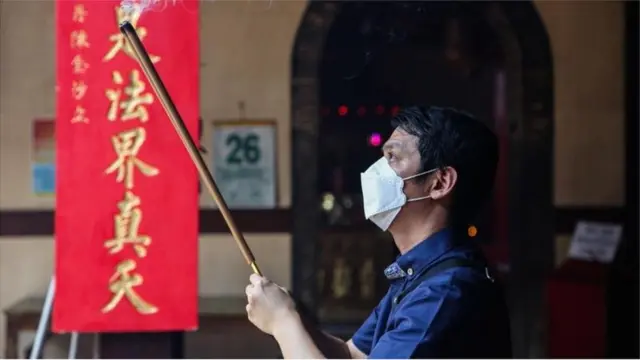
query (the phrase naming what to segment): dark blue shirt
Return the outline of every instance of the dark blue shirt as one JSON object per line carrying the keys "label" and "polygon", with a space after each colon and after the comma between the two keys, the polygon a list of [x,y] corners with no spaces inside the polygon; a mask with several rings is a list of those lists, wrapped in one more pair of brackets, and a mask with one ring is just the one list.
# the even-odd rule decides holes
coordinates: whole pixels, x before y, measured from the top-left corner
{"label": "dark blue shirt", "polygon": [[482,269],[467,267],[452,267],[430,276],[408,293],[394,307],[393,299],[432,265],[448,258],[455,258],[483,262],[481,252],[469,241],[456,241],[449,230],[443,230],[433,235],[401,256],[384,271],[390,282],[390,289],[372,313],[352,338],[353,344],[370,358],[480,358],[491,357],[504,358],[512,356],[511,349],[508,310],[501,290],[490,274]]}

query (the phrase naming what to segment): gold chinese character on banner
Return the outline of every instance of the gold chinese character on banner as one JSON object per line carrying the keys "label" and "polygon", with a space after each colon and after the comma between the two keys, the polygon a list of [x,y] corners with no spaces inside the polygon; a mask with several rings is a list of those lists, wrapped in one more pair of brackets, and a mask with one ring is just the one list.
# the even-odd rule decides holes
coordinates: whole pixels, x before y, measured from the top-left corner
{"label": "gold chinese character on banner", "polygon": [[83,59],[81,55],[80,56],[79,54],[74,56],[71,63],[74,75],[75,74],[84,74],[89,67],[89,64]]}
{"label": "gold chinese character on banner", "polygon": [[78,23],[84,23],[88,13],[85,8],[83,4],[75,4],[74,7],[73,12],[72,21]]}
{"label": "gold chinese character on banner", "polygon": [[[122,110],[121,120],[125,121],[137,119],[143,122],[147,122],[149,118],[149,114],[146,106],[152,104],[154,100],[153,95],[149,92],[145,92],[146,86],[141,79],[139,70],[132,70],[129,83],[124,89],[125,99],[122,99],[122,90],[118,89],[106,89],[105,94],[111,103],[106,117],[111,121],[115,121],[118,118],[119,110]],[[122,75],[117,71],[113,71],[112,76],[113,82],[118,85],[122,85],[124,83]]]}
{"label": "gold chinese character on banner", "polygon": [[133,173],[136,166],[140,172],[147,176],[155,176],[159,174],[159,170],[152,166],[137,158],[139,152],[146,139],[146,129],[139,127],[134,129],[125,131],[111,138],[114,149],[117,154],[117,158],[105,171],[106,175],[117,171],[116,182],[125,182],[125,188],[131,190],[134,186],[134,178]]}
{"label": "gold chinese character on banner", "polygon": [[[109,40],[114,44],[104,57],[102,61],[106,62],[111,60],[121,51],[135,60],[133,50],[122,34],[123,33],[117,32],[109,36]],[[139,11],[135,11],[130,14],[119,6],[115,6],[116,24],[118,27],[122,22],[127,21],[134,27],[141,41],[146,37],[147,31],[145,27],[138,27],[137,24],[140,18],[141,12]],[[160,56],[150,55],[150,58],[153,63],[160,61]]]}
{"label": "gold chinese character on banner", "polygon": [[77,105],[74,111],[74,115],[71,120],[71,123],[89,123],[89,119],[85,116],[86,112],[86,109],[79,105]]}
{"label": "gold chinese character on banner", "polygon": [[90,46],[89,42],[88,41],[88,35],[85,30],[75,30],[71,32],[70,39],[71,47],[76,49],[89,48]]}
{"label": "gold chinese character on banner", "polygon": [[86,92],[88,89],[88,85],[83,81],[75,81],[75,79],[72,83],[72,95],[75,100],[80,100],[85,97]]}
{"label": "gold chinese character on banner", "polygon": [[153,314],[158,312],[158,308],[145,300],[136,292],[134,288],[143,284],[144,279],[140,274],[132,273],[136,268],[136,261],[128,259],[120,262],[116,267],[116,271],[109,280],[109,290],[113,295],[109,303],[102,308],[102,313],[108,313],[115,309],[122,299],[126,298],[140,314]]}
{"label": "gold chinese character on banner", "polygon": [[115,234],[114,238],[106,241],[104,245],[108,248],[110,254],[114,254],[123,250],[125,244],[132,244],[135,252],[140,257],[145,257],[147,254],[147,248],[151,242],[151,237],[144,235],[139,235],[139,229],[142,219],[142,212],[139,207],[141,203],[140,198],[127,190],[124,200],[118,202],[119,213],[114,216],[115,230]]}

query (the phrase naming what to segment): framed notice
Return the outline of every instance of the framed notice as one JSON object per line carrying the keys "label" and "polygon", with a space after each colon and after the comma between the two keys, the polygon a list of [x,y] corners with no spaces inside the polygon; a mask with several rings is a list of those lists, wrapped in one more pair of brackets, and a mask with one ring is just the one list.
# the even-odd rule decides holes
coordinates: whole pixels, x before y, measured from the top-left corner
{"label": "framed notice", "polygon": [[231,209],[271,209],[277,207],[277,168],[276,163],[277,145],[277,126],[275,120],[232,120],[230,121],[214,121],[213,148],[213,175],[224,199]]}
{"label": "framed notice", "polygon": [[570,258],[588,261],[593,261],[608,264],[614,260],[622,235],[623,227],[618,224],[597,223],[595,222],[581,221],[577,223],[572,239],[568,255]]}
{"label": "framed notice", "polygon": [[52,119],[36,119],[33,123],[32,144],[33,148],[31,165],[32,171],[32,186],[34,194],[38,196],[50,196],[54,194],[55,190],[55,121]]}

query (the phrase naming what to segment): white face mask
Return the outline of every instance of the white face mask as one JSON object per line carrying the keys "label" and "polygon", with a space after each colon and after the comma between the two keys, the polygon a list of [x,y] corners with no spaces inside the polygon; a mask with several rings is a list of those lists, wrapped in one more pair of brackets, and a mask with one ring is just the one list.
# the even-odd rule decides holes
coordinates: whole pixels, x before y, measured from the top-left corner
{"label": "white face mask", "polygon": [[427,171],[404,178],[399,177],[396,173],[390,166],[386,158],[382,157],[361,174],[361,181],[362,187],[365,218],[371,221],[384,231],[387,230],[403,206],[408,202],[422,200],[431,197],[427,196],[411,199],[407,199],[403,191],[404,181],[436,171],[436,169]]}

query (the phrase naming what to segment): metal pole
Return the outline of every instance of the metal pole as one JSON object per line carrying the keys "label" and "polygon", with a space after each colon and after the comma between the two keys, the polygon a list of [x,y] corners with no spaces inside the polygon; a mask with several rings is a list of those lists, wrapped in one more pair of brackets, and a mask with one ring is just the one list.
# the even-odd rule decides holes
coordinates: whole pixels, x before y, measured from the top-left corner
{"label": "metal pole", "polygon": [[54,293],[55,293],[55,276],[52,276],[50,282],[45,300],[41,316],[39,322],[33,346],[31,350],[30,359],[38,359],[42,350],[45,336],[48,324],[52,309]]}
{"label": "metal pole", "polygon": [[100,337],[98,333],[95,333],[93,336],[92,349],[92,358],[95,359],[100,359]]}
{"label": "metal pole", "polygon": [[76,359],[78,344],[78,340],[79,336],[78,332],[73,332],[71,333],[70,346],[68,355],[68,359]]}

